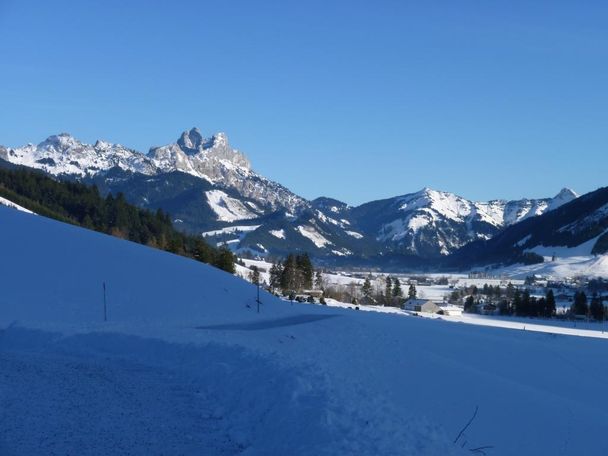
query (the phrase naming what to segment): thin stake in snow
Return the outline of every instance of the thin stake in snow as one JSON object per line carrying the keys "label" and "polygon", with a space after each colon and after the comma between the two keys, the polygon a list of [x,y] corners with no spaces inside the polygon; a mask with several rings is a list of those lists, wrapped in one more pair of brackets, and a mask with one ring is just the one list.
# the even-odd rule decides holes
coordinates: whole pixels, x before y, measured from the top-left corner
{"label": "thin stake in snow", "polygon": [[107,311],[106,292],[106,284],[107,283],[103,282],[103,310],[104,322],[108,321],[107,320]]}
{"label": "thin stake in snow", "polygon": [[256,285],[257,285],[257,296],[256,300],[257,304],[257,313],[259,313],[260,309],[261,300],[260,299],[260,287],[259,280]]}

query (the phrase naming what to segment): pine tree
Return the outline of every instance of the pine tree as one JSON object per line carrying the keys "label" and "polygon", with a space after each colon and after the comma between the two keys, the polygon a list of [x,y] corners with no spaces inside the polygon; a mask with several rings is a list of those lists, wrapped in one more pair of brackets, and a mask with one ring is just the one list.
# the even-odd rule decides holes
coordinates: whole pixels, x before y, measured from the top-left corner
{"label": "pine tree", "polygon": [[408,294],[409,299],[416,299],[417,295],[417,291],[415,286],[412,282],[409,287]]}
{"label": "pine tree", "polygon": [[283,266],[279,263],[277,263],[272,266],[269,272],[269,285],[273,293],[277,289],[281,287],[281,279],[283,271]]}
{"label": "pine tree", "polygon": [[223,246],[220,250],[214,263],[214,267],[215,266],[227,272],[234,274],[235,272],[235,258],[233,254],[227,247]]}
{"label": "pine tree", "polygon": [[500,315],[510,315],[511,313],[511,309],[509,303],[506,299],[502,299],[498,305]]}
{"label": "pine tree", "polygon": [[514,298],[515,294],[515,288],[511,282],[509,282],[506,288],[506,296],[508,300],[512,300]]}
{"label": "pine tree", "polygon": [[401,298],[403,294],[401,287],[400,282],[398,278],[395,278],[394,281],[392,295],[393,293],[393,297],[397,298]]}
{"label": "pine tree", "polygon": [[212,259],[212,252],[208,244],[198,236],[194,242],[193,250],[192,252],[195,259],[205,263],[209,263]]}
{"label": "pine tree", "polygon": [[588,307],[586,294],[581,291],[575,293],[574,300],[573,304],[571,308],[571,312],[575,315],[588,315]]}
{"label": "pine tree", "polygon": [[296,256],[296,264],[299,274],[301,282],[298,288],[301,289],[306,289],[310,290],[313,286],[313,282],[314,270],[310,259],[307,253]]}
{"label": "pine tree", "polygon": [[324,290],[325,286],[324,280],[321,269],[317,269],[315,275],[315,285],[316,289],[320,290]]}
{"label": "pine tree", "polygon": [[385,299],[385,304],[387,305],[391,305],[392,303],[391,296],[392,298],[392,281],[390,277],[391,276],[387,276],[385,282],[385,291],[384,295]]}
{"label": "pine tree", "polygon": [[284,261],[282,274],[281,277],[281,287],[284,293],[295,292],[297,287],[297,270],[296,259],[293,254],[289,254],[285,261]]}
{"label": "pine tree", "polygon": [[590,302],[589,311],[590,315],[597,321],[604,321],[604,307],[600,298],[599,298],[595,292]]}
{"label": "pine tree", "polygon": [[252,265],[254,266],[251,266],[251,271],[249,277],[250,280],[252,284],[259,285],[260,283],[260,273],[258,268],[256,265]]}
{"label": "pine tree", "polygon": [[526,316],[530,315],[531,302],[530,293],[529,289],[525,289],[521,297],[520,305],[515,307],[515,311],[516,315],[521,316]]}
{"label": "pine tree", "polygon": [[514,289],[512,309],[515,314],[518,315],[520,314],[522,307],[522,297],[521,293],[519,289]]}
{"label": "pine tree", "polygon": [[473,313],[475,309],[475,303],[473,295],[469,295],[466,299],[464,303],[464,311],[469,313]]}
{"label": "pine tree", "polygon": [[553,291],[552,289],[549,289],[546,294],[544,316],[546,317],[550,317],[555,315],[556,311],[556,303]]}
{"label": "pine tree", "polygon": [[372,299],[371,294],[372,296],[372,288],[369,276],[365,278],[365,280],[362,287],[362,292],[365,302],[366,303],[370,303]]}

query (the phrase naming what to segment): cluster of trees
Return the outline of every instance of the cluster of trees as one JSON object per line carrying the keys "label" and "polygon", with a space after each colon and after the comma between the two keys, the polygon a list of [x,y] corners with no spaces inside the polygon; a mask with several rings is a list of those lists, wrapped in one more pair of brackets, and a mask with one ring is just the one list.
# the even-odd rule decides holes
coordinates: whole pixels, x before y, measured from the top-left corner
{"label": "cluster of trees", "polygon": [[139,208],[127,202],[122,194],[101,196],[96,186],[89,186],[76,182],[57,181],[40,172],[23,169],[10,170],[0,169],[0,195],[41,215],[160,249],[208,263],[234,274],[234,255],[226,248],[216,248],[209,245],[199,236],[189,235],[178,231],[173,227],[170,216],[160,209],[155,212]]}
{"label": "cluster of trees", "polygon": [[[464,312],[476,312],[478,304],[482,303],[495,307],[501,315],[511,315],[533,317],[544,317],[549,318],[556,315],[556,300],[552,289],[547,290],[545,296],[539,298],[531,295],[529,289],[519,290],[510,283],[503,290],[498,286],[485,285],[481,290],[474,286],[456,290],[450,296],[450,302],[464,302]],[[608,315],[601,296],[594,292],[592,299],[589,301],[584,291],[577,291],[575,295],[570,310],[570,316],[583,316],[597,320],[604,320]]]}
{"label": "cluster of trees", "polygon": [[545,297],[538,298],[531,296],[529,290],[525,289],[522,293],[518,288],[514,293],[512,301],[502,300],[499,304],[499,310],[502,315],[511,315],[537,317],[544,317],[549,318],[555,315],[556,311],[556,307],[555,298],[552,290],[548,290]]}
{"label": "cluster of trees", "polygon": [[289,254],[284,261],[273,264],[269,272],[269,287],[273,293],[279,289],[286,295],[312,289],[315,282],[319,289],[323,289],[322,277],[321,271],[317,271],[315,280],[315,272],[308,254]]}
{"label": "cluster of trees", "polygon": [[475,286],[453,292],[450,299],[451,301],[458,296],[463,294],[467,297],[464,301],[464,311],[472,313],[476,312],[477,305],[481,303],[487,304],[491,309],[496,308],[501,315],[512,315],[534,317],[551,317],[555,315],[556,311],[556,306],[554,294],[552,290],[548,290],[545,297],[538,298],[531,295],[528,289],[521,291],[509,283],[504,290],[497,286],[493,286],[485,284],[483,288],[479,289]]}
{"label": "cluster of trees", "polygon": [[582,290],[575,293],[575,294],[572,306],[570,310],[572,315],[585,316],[602,322],[606,317],[606,309],[603,303],[603,299],[595,293],[593,295],[590,301],[590,303],[586,295]]}
{"label": "cluster of trees", "polygon": [[[384,288],[377,291],[373,288],[369,275],[363,283],[361,291],[362,291],[363,299],[365,304],[380,304],[388,306],[392,306],[401,307],[405,301],[404,294],[399,278],[388,276],[384,279]],[[407,295],[408,298],[416,298],[417,294],[416,288],[414,284],[410,284]]]}
{"label": "cluster of trees", "polygon": [[452,292],[449,298],[449,303],[460,303],[469,296],[473,296],[475,300],[479,301],[480,296],[491,302],[495,302],[499,301],[501,297],[505,297],[508,299],[513,299],[515,288],[510,282],[506,288],[507,289],[501,289],[499,285],[493,286],[485,284],[481,289],[474,285],[457,289]]}

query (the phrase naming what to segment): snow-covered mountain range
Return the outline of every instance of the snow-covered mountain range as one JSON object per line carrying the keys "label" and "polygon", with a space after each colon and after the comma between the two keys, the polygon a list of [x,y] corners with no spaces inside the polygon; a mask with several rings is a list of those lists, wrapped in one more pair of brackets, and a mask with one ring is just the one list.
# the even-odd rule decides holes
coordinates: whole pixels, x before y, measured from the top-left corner
{"label": "snow-covered mountain range", "polygon": [[[196,127],[188,131],[184,131],[176,143],[158,147],[152,147],[147,155],[120,145],[99,140],[93,145],[84,143],[66,133],[51,136],[38,145],[30,144],[20,148],[8,148],[0,146],[0,157],[12,163],[39,169],[57,176],[76,176],[82,178],[91,178],[106,174],[110,169],[117,168],[128,173],[137,173],[150,176],[174,172],[180,172],[197,177],[219,187],[237,190],[245,198],[255,200],[273,210],[280,208],[293,210],[302,205],[304,200],[277,183],[271,181],[252,171],[248,159],[237,150],[230,147],[227,136],[223,133],[218,133],[209,138],[204,138]],[[228,197],[216,192],[209,196],[213,203],[238,206],[237,213],[228,215],[228,219],[257,217],[262,210],[252,205],[245,209],[232,202]],[[220,221],[222,216],[218,214]]]}
{"label": "snow-covered mountain range", "polygon": [[197,128],[183,132],[175,143],[152,148],[145,154],[123,146],[99,140],[93,145],[84,143],[65,133],[53,136],[36,145],[31,144],[18,148],[0,147],[0,158],[13,164],[39,169],[61,178],[76,179],[96,184],[104,192],[122,191],[131,202],[152,209],[160,207],[173,215],[176,224],[189,231],[205,233],[208,239],[226,243],[236,250],[248,250],[261,254],[272,253],[281,254],[296,250],[308,251],[316,257],[338,258],[396,253],[432,258],[449,254],[470,242],[480,239],[489,239],[505,227],[557,208],[578,196],[572,190],[564,189],[554,198],[480,202],[470,201],[454,194],[426,188],[414,193],[352,207],[331,198],[319,198],[310,202],[255,172],[246,156],[230,146],[227,136],[220,132],[206,139]]}
{"label": "snow-covered mountain range", "polygon": [[575,257],[589,257],[608,253],[608,186],[583,195],[573,201],[562,205],[537,217],[532,217],[508,227],[490,239],[471,242],[445,261],[450,265],[482,265],[516,262],[553,262],[556,258]]}
{"label": "snow-covered mountain range", "polygon": [[556,208],[578,196],[570,189],[563,189],[554,198],[538,199],[525,199],[512,201],[496,200],[485,202],[474,202],[451,193],[425,188],[418,192],[384,200],[370,202],[353,209],[351,215],[363,232],[374,237],[382,243],[400,252],[432,257],[449,254],[466,244],[477,239],[489,239],[505,227]]}

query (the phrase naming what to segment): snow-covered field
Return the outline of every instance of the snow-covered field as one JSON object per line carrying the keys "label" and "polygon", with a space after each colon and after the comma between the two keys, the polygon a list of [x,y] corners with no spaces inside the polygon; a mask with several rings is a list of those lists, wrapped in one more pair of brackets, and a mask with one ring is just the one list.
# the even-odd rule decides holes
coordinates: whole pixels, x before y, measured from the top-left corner
{"label": "snow-covered field", "polygon": [[[255,287],[239,279],[194,261],[0,206],[0,454],[18,455],[49,454],[379,455],[437,455],[460,454],[513,455],[605,455],[608,449],[603,433],[608,416],[608,398],[605,393],[608,367],[602,360],[607,346],[605,340],[454,323],[448,321],[284,302],[264,294],[260,313],[255,312]],[[103,281],[107,286],[108,321],[103,323]],[[462,432],[477,409],[473,422]]]}

